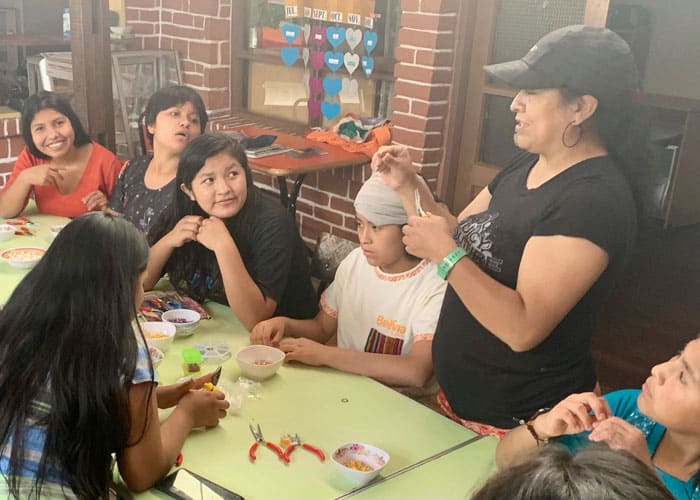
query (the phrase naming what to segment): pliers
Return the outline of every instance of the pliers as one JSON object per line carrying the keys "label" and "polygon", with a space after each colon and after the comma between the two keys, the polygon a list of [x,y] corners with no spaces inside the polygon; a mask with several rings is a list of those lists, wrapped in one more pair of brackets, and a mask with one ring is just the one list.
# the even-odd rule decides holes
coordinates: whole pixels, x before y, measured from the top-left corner
{"label": "pliers", "polygon": [[298,445],[305,449],[317,455],[321,462],[325,461],[325,455],[323,451],[307,443],[302,443],[297,433],[293,435],[289,435],[290,441],[290,445],[286,449],[284,453],[288,463],[289,461],[289,456],[294,450]]}
{"label": "pliers", "polygon": [[251,461],[255,461],[256,457],[255,453],[259,444],[264,444],[268,448],[272,450],[277,454],[278,458],[289,464],[289,459],[281,449],[280,447],[273,443],[265,440],[262,433],[261,428],[259,424],[257,424],[257,429],[252,426],[252,424],[249,424],[250,430],[254,437],[255,441],[251,446],[249,450],[249,457]]}

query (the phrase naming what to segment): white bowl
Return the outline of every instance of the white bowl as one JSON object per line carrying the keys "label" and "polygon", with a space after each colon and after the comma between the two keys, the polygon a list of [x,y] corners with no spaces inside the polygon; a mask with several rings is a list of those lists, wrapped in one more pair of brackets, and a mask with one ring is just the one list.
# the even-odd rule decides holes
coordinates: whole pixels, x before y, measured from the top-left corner
{"label": "white bowl", "polygon": [[282,364],[285,358],[285,353],[277,348],[263,345],[250,345],[239,350],[236,355],[237,362],[244,376],[256,380],[264,380],[274,375]]}
{"label": "white bowl", "polygon": [[156,368],[162,361],[164,357],[164,356],[163,352],[159,349],[155,347],[151,346],[150,348],[149,346],[149,352],[151,359],[153,367]]}
{"label": "white bowl", "polygon": [[[373,480],[380,472],[388,462],[390,458],[388,453],[374,446],[368,444],[357,442],[353,442],[338,447],[332,454],[332,459],[336,467],[341,474],[347,481],[355,486],[362,486]],[[358,465],[366,467],[371,470],[366,471],[353,468],[353,462]]]}
{"label": "white bowl", "polygon": [[50,227],[50,232],[53,238],[55,239],[58,234],[65,226],[66,225],[55,225]]}
{"label": "white bowl", "polygon": [[172,309],[164,312],[161,317],[162,320],[173,324],[176,329],[175,337],[186,337],[192,335],[199,324],[201,317],[198,312],[188,309]]}
{"label": "white bowl", "polygon": [[163,321],[159,322],[153,321],[142,322],[141,327],[146,341],[149,347],[155,347],[165,353],[171,345],[176,333],[176,328],[174,324]]}
{"label": "white bowl", "polygon": [[0,258],[7,261],[13,267],[26,269],[34,267],[44,255],[47,249],[36,247],[16,247],[0,252]]}
{"label": "white bowl", "polygon": [[15,227],[9,224],[0,224],[0,241],[7,241],[13,238],[15,233],[16,229]]}

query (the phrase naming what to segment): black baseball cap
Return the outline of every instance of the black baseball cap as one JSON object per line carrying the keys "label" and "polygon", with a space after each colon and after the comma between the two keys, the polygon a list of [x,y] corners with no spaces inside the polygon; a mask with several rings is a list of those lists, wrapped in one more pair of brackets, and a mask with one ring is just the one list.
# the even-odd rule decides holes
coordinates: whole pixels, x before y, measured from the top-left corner
{"label": "black baseball cap", "polygon": [[485,66],[485,71],[492,77],[518,89],[556,88],[565,88],[577,94],[595,96],[602,106],[615,107],[626,96],[631,99],[641,85],[634,57],[628,44],[618,35],[607,28],[581,25],[575,25],[558,29],[542,37],[522,59]]}

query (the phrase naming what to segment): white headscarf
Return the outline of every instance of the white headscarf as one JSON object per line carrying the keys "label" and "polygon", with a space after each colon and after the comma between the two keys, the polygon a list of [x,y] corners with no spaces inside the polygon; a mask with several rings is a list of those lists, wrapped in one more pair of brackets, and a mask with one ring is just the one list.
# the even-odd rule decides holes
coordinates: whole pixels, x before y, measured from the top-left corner
{"label": "white headscarf", "polygon": [[368,219],[374,225],[379,226],[390,224],[395,224],[402,225],[407,223],[408,217],[398,196],[390,187],[385,184],[380,174],[376,173],[363,184],[355,199],[354,203],[355,211]]}

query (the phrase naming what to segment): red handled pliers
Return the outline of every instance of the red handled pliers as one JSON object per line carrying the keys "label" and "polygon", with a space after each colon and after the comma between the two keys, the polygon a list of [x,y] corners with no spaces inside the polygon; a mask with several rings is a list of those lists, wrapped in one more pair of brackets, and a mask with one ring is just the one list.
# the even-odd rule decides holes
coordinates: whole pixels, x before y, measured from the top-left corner
{"label": "red handled pliers", "polygon": [[325,461],[325,455],[323,451],[307,443],[302,443],[297,433],[293,435],[289,435],[290,441],[290,445],[286,449],[284,453],[287,459],[287,462],[289,462],[289,456],[294,450],[297,446],[301,446],[302,448],[307,450],[317,455],[321,462]]}
{"label": "red handled pliers", "polygon": [[280,447],[273,443],[265,440],[264,438],[259,423],[256,430],[250,423],[249,426],[250,430],[254,437],[255,441],[251,446],[249,450],[249,457],[251,461],[255,461],[256,457],[255,453],[259,444],[264,444],[268,448],[272,450],[276,453],[279,458],[289,464],[289,459],[286,454],[282,451]]}

